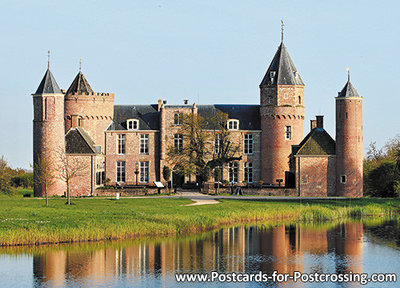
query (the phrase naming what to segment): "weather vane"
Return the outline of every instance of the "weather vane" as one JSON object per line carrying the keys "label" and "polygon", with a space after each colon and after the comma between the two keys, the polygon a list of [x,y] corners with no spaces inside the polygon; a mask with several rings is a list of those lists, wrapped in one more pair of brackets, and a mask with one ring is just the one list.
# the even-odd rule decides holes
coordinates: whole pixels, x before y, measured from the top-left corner
{"label": "weather vane", "polygon": [[79,72],[81,72],[82,62],[82,58],[79,58]]}
{"label": "weather vane", "polygon": [[346,67],[346,70],[348,74],[348,81],[350,81],[350,68],[348,67]]}
{"label": "weather vane", "polygon": [[281,21],[281,41],[283,42],[284,31],[284,27],[285,25],[282,19]]}
{"label": "weather vane", "polygon": [[50,50],[48,50],[48,70],[50,67]]}

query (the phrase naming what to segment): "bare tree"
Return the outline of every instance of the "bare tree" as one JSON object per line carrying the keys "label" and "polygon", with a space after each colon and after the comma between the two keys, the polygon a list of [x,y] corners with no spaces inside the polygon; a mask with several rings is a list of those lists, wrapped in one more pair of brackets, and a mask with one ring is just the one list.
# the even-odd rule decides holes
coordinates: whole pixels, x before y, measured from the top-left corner
{"label": "bare tree", "polygon": [[65,204],[71,205],[70,196],[70,185],[72,180],[80,176],[84,176],[88,167],[83,158],[79,156],[67,156],[61,149],[58,151],[58,155],[60,163],[60,176],[62,180],[66,182],[67,190],[67,203]]}
{"label": "bare tree", "polygon": [[55,183],[55,167],[53,167],[53,161],[51,161],[50,157],[45,155],[42,155],[38,157],[36,162],[33,167],[35,176],[34,179],[34,184],[40,187],[44,187],[45,193],[46,208],[48,205],[48,194],[47,187]]}

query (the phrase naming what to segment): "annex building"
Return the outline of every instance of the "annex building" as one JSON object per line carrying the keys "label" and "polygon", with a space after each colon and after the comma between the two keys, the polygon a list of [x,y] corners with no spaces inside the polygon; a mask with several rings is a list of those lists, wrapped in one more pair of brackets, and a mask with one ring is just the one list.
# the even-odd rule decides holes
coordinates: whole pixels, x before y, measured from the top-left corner
{"label": "annex building", "polygon": [[[349,80],[336,98],[336,141],[324,130],[323,115],[312,121],[309,133],[304,138],[304,83],[289,54],[282,40],[260,84],[260,103],[256,105],[217,104],[205,105],[188,104],[172,105],[160,99],[156,104],[142,105],[115,105],[114,93],[96,93],[80,70],[67,91],[60,89],[49,67],[33,97],[34,114],[33,125],[33,146],[34,164],[43,156],[50,158],[56,172],[55,182],[47,187],[48,194],[64,195],[67,183],[61,177],[58,167],[64,163],[85,163],[85,171],[69,183],[71,195],[91,195],[108,177],[111,185],[153,185],[153,181],[162,181],[162,170],[164,166],[171,166],[166,156],[169,147],[178,147],[185,144],[179,131],[183,114],[198,113],[206,118],[220,111],[229,114],[228,127],[231,131],[231,139],[241,147],[241,160],[232,162],[223,167],[223,179],[237,183],[259,183],[296,187],[299,196],[324,196],[331,195],[357,197],[363,196],[362,113],[362,99]],[[45,189],[40,185],[35,185],[35,196],[43,195]],[[181,181],[189,181],[188,176]]]}

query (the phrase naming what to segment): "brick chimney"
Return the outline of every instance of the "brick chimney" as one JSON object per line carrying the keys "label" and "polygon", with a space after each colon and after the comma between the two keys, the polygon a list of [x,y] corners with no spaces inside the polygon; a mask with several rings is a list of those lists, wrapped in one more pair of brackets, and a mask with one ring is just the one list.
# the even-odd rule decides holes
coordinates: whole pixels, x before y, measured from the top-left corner
{"label": "brick chimney", "polygon": [[310,120],[310,131],[317,127],[317,123],[316,120]]}
{"label": "brick chimney", "polygon": [[157,111],[160,111],[161,106],[163,102],[160,98],[158,101],[158,106]]}
{"label": "brick chimney", "polygon": [[317,128],[319,128],[323,129],[323,117],[325,116],[316,116]]}

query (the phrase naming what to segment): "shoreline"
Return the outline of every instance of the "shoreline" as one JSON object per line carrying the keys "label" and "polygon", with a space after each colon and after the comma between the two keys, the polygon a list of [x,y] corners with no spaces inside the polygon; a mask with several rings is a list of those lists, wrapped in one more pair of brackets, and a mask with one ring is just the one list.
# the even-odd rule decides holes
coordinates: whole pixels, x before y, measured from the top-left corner
{"label": "shoreline", "polygon": [[396,217],[400,209],[400,199],[376,199],[366,198],[349,201],[345,199],[325,200],[321,199],[317,200],[286,201],[282,200],[266,201],[256,201],[248,199],[233,200],[221,199],[221,203],[214,205],[186,205],[194,203],[188,199],[176,198],[164,198],[156,199],[147,197],[139,199],[121,199],[117,201],[109,199],[85,199],[73,198],[74,205],[68,206],[64,204],[65,199],[50,199],[50,207],[44,207],[43,201],[6,200],[0,201],[0,246],[4,247],[17,246],[34,246],[54,244],[92,242],[149,238],[185,236],[212,231],[227,226],[268,223],[281,224],[288,222],[314,223],[337,220],[370,219],[388,217]]}

